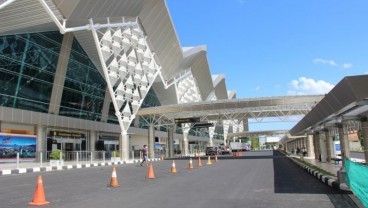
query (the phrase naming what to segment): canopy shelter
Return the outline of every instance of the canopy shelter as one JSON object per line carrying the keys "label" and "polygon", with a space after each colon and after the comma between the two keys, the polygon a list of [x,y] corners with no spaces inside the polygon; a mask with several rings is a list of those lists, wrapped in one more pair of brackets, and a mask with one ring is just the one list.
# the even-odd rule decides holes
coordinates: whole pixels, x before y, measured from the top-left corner
{"label": "canopy shelter", "polygon": [[310,96],[294,96],[274,97],[256,98],[244,99],[222,100],[208,101],[182,104],[170,105],[148,108],[140,109],[137,113],[138,116],[144,116],[148,117],[153,116],[164,118],[172,121],[177,118],[187,118],[200,117],[201,121],[237,120],[241,120],[251,118],[258,119],[259,122],[262,122],[262,118],[273,117],[277,117],[283,120],[287,117],[298,115],[305,115],[324,97],[320,95],[312,95]]}

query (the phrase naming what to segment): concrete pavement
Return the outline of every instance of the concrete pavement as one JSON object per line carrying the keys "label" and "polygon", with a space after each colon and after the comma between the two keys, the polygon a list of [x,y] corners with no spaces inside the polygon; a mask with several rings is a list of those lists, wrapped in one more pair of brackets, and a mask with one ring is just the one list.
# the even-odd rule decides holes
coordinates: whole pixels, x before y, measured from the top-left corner
{"label": "concrete pavement", "polygon": [[[51,202],[49,207],[100,207],[121,206],[129,208],[144,207],[174,207],[179,208],[194,207],[203,208],[211,207],[215,208],[232,207],[308,207],[357,207],[348,193],[331,188],[320,182],[297,166],[288,158],[275,151],[265,151],[261,152],[246,152],[242,158],[220,157],[218,163],[212,161],[213,165],[205,165],[200,168],[196,167],[196,160],[193,161],[195,167],[192,171],[188,169],[188,159],[176,160],[177,174],[170,174],[171,160],[153,162],[156,179],[148,180],[146,178],[148,168],[139,166],[139,164],[129,164],[117,165],[117,175],[121,186],[115,189],[107,187],[111,176],[111,167],[105,166],[92,167],[87,169],[73,169],[66,171],[47,172],[42,174],[47,200]],[[32,199],[36,182],[37,174],[31,173],[14,176],[10,175],[0,177],[0,189],[1,207],[27,207],[27,203]]]}

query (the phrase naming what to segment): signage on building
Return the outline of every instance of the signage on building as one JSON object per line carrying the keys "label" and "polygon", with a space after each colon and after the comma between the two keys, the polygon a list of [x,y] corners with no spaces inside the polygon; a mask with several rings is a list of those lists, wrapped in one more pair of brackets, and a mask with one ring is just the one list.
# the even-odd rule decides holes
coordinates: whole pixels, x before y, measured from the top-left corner
{"label": "signage on building", "polygon": [[74,138],[78,139],[82,138],[86,138],[85,135],[85,134],[78,133],[68,132],[52,131],[50,131],[50,135],[54,137],[63,137]]}
{"label": "signage on building", "polygon": [[196,123],[200,122],[200,118],[198,117],[194,117],[196,118],[178,118],[174,120],[175,122],[175,124],[192,123]]}

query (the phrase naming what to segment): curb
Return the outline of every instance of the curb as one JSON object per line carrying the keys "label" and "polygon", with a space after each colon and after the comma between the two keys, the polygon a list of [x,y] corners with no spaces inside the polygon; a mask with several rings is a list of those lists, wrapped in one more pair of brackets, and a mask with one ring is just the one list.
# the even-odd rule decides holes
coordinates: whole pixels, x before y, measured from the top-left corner
{"label": "curb", "polygon": [[[44,172],[57,171],[64,170],[77,169],[94,167],[118,165],[129,164],[139,163],[141,161],[139,160],[134,160],[130,161],[124,161],[112,162],[98,163],[78,164],[71,165],[55,166],[51,167],[51,166],[42,167],[24,168],[0,170],[0,176],[11,175],[17,175],[31,173]],[[152,159],[148,159],[148,161],[160,161],[160,159],[156,158]]]}
{"label": "curb", "polygon": [[340,183],[336,180],[338,179],[333,178],[330,176],[326,176],[321,173],[320,172],[308,167],[309,166],[304,165],[291,157],[282,152],[279,152],[283,154],[300,167],[304,169],[307,172],[312,175],[323,183],[333,188],[338,189],[344,191],[352,192],[348,185],[344,183]]}

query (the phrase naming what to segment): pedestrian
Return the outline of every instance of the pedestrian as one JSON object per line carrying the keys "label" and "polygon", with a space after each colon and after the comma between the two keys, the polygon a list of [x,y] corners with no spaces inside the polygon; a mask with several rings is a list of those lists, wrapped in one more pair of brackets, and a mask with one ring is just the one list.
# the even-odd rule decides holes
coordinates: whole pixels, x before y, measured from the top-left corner
{"label": "pedestrian", "polygon": [[148,163],[147,158],[148,152],[147,145],[144,145],[142,150],[143,160],[140,165],[142,166],[144,162],[145,162],[148,167]]}

